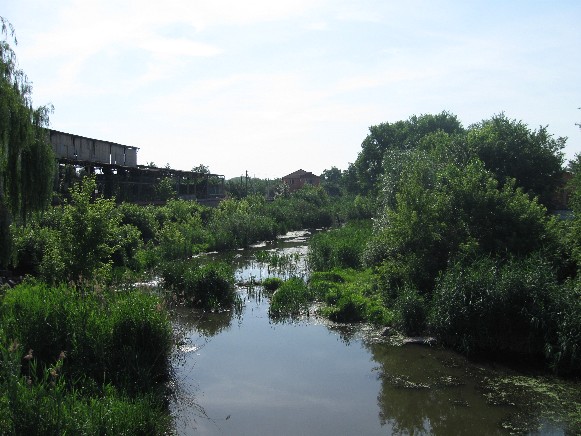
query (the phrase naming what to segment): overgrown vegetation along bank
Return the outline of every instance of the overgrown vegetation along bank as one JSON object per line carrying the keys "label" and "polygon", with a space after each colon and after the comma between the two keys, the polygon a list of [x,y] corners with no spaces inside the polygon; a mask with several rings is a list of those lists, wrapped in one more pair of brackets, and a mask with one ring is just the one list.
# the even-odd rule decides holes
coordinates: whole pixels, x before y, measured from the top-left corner
{"label": "overgrown vegetation along bank", "polygon": [[165,384],[169,377],[169,357],[173,343],[173,334],[163,302],[157,297],[138,290],[114,292],[94,287],[51,286],[30,281],[6,291],[0,302],[0,434],[109,434],[116,432],[123,434],[162,434],[168,430],[170,422],[165,407]]}
{"label": "overgrown vegetation along bank", "polygon": [[[362,245],[352,234],[354,229],[345,228],[314,238],[310,246],[309,258],[313,269],[329,271],[322,280],[314,273],[310,282],[311,294],[327,303],[322,313],[342,319],[378,322],[373,310],[367,310],[375,304],[391,313],[382,322],[395,326],[407,334],[435,334],[445,343],[467,354],[501,357],[531,357],[562,373],[577,374],[581,373],[581,296],[579,283],[581,210],[580,199],[581,173],[578,162],[571,163],[574,219],[561,221],[546,211],[552,203],[551,190],[558,183],[563,139],[554,140],[545,130],[531,131],[524,125],[500,115],[464,130],[452,115],[444,113],[437,116],[412,117],[407,121],[373,127],[350,174],[373,195],[377,195],[381,206],[375,215],[371,236]],[[340,259],[346,249],[351,250],[350,258],[357,258],[349,265]],[[363,283],[355,284],[345,277],[366,277]],[[383,156],[374,166],[368,159]],[[509,160],[499,162],[496,151]]]}
{"label": "overgrown vegetation along bank", "polygon": [[[95,180],[88,177],[70,190],[70,198],[62,205],[33,216],[25,225],[12,225],[14,248],[12,267],[20,274],[31,274],[53,284],[96,275],[106,282],[111,282],[123,271],[142,272],[155,269],[166,262],[188,259],[201,252],[246,247],[260,240],[272,240],[278,235],[294,229],[329,226],[345,209],[346,202],[332,201],[322,188],[308,187],[286,197],[269,202],[258,196],[237,200],[225,200],[215,209],[180,200],[171,200],[164,206],[157,207],[126,204],[116,205],[114,201],[101,198],[93,199]],[[348,208],[355,212],[356,206]]]}

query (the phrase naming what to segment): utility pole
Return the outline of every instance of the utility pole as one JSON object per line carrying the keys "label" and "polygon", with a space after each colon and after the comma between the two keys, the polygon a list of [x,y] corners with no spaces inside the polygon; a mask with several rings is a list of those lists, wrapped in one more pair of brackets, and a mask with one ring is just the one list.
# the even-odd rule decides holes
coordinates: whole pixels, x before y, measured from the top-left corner
{"label": "utility pole", "polygon": [[245,194],[246,198],[248,195],[248,172],[246,169],[246,179]]}

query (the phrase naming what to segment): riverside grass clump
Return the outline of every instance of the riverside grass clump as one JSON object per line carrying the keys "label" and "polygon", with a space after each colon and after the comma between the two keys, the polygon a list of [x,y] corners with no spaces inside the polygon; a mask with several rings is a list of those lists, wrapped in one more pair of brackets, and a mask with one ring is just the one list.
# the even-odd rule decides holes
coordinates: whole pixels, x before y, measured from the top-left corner
{"label": "riverside grass clump", "polygon": [[160,269],[164,287],[173,294],[172,299],[187,306],[208,309],[228,308],[235,302],[236,296],[234,284],[234,271],[229,264],[222,262],[214,262],[203,264],[196,260],[178,261],[164,263]]}
{"label": "riverside grass clump", "polygon": [[169,376],[169,359],[173,335],[166,311],[160,298],[138,291],[116,292],[86,287],[51,286],[26,280],[23,284],[7,291],[0,301],[0,386],[0,434],[112,434],[162,434],[169,429],[170,419],[164,405],[165,384]]}
{"label": "riverside grass clump", "polygon": [[296,277],[292,277],[282,283],[272,296],[270,304],[269,313],[272,318],[294,317],[309,313],[309,307],[313,300],[312,294],[304,281],[300,278]]}
{"label": "riverside grass clump", "polygon": [[324,302],[325,306],[319,310],[321,314],[336,322],[367,322],[377,325],[388,325],[392,323],[394,318],[394,313],[384,305],[374,276],[371,270],[362,270],[364,271],[335,269],[329,272],[313,272],[309,280],[309,287],[318,300]]}
{"label": "riverside grass clump", "polygon": [[434,294],[430,319],[430,328],[448,344],[467,354],[478,355],[482,354],[536,356],[561,373],[578,373],[581,369],[581,354],[578,348],[581,340],[580,294],[578,290],[559,285],[552,266],[536,254],[521,258],[512,258],[504,261],[492,258],[484,258],[468,263],[459,261],[450,267],[438,280]]}
{"label": "riverside grass clump", "polygon": [[308,282],[298,277],[290,278],[282,283],[272,296],[269,312],[272,318],[278,318],[293,317],[310,314],[310,307],[315,301],[324,304],[319,310],[320,314],[336,322],[367,322],[377,325],[387,325],[392,323],[394,317],[393,313],[382,304],[381,297],[377,290],[371,271],[339,270],[334,270],[330,272],[313,272]]}

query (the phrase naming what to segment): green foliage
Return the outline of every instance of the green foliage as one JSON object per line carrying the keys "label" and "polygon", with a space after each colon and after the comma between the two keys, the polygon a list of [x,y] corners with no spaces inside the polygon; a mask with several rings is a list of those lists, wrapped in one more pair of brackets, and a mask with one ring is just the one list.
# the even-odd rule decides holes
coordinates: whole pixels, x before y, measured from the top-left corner
{"label": "green foliage", "polygon": [[210,249],[215,250],[222,250],[228,248],[246,247],[257,241],[274,239],[277,233],[277,226],[275,221],[266,213],[266,203],[263,197],[259,196],[251,196],[241,200],[228,199],[221,202],[211,219],[208,226],[210,231],[211,238]]}
{"label": "green foliage", "polygon": [[296,229],[329,227],[333,221],[332,209],[329,197],[325,191],[320,186],[316,187],[309,185],[305,185],[300,189],[286,197],[282,196],[277,197],[273,202],[267,204],[267,212],[268,216],[272,217],[277,224],[279,233],[283,233],[289,230]]}
{"label": "green foliage", "polygon": [[569,203],[573,211],[573,215],[571,219],[567,220],[564,224],[564,242],[570,250],[570,258],[573,260],[577,275],[580,271],[581,263],[581,154],[577,154],[574,161],[570,162],[570,169],[572,176],[567,188],[571,193]]}
{"label": "green foliage", "polygon": [[327,304],[321,309],[320,313],[336,322],[358,322],[363,321],[378,325],[387,325],[393,322],[393,313],[385,307],[376,284],[376,279],[371,270],[360,271],[335,269],[327,272],[316,272],[311,275],[309,282],[309,288],[315,298]]}
{"label": "green foliage", "polygon": [[121,216],[121,223],[127,225],[131,225],[135,227],[139,230],[142,239],[145,243],[153,239],[156,233],[159,224],[156,219],[155,209],[151,206],[142,206],[130,203],[122,203],[117,207],[118,212]]}
{"label": "green foliage", "polygon": [[367,241],[371,235],[371,221],[359,221],[357,222],[349,222],[345,226],[316,234],[310,239],[308,256],[309,268],[313,271],[324,271],[336,268],[358,268],[362,266],[361,257]]}
{"label": "green foliage", "polygon": [[509,355],[514,354],[522,354],[542,356],[555,342],[559,320],[558,310],[561,290],[557,283],[551,266],[538,255],[534,254],[526,257],[509,259],[505,261],[487,257],[482,257],[472,261],[468,259],[460,260],[451,265],[439,279],[434,292],[433,309],[430,317],[431,328],[447,343],[469,354],[489,353]]}
{"label": "green foliage", "polygon": [[167,201],[176,197],[176,191],[173,180],[169,177],[165,177],[160,179],[155,188],[156,199],[163,201]]}
{"label": "green foliage", "polygon": [[167,314],[159,298],[137,291],[114,293],[96,288],[83,290],[63,286],[53,287],[37,283],[27,282],[6,292],[0,307],[2,331],[7,339],[21,344],[24,350],[33,350],[33,356],[37,364],[36,375],[40,377],[43,371],[55,362],[63,351],[67,355],[60,372],[78,388],[89,386],[101,386],[105,383],[111,383],[123,392],[133,395],[148,392],[153,388],[160,389],[167,378],[169,369],[169,354],[171,350],[172,333]]}
{"label": "green foliage", "polygon": [[139,247],[138,235],[133,227],[121,226],[121,215],[117,213],[114,201],[101,198],[94,199],[95,179],[87,176],[80,184],[74,186],[70,192],[71,199],[62,207],[51,209],[41,217],[36,218],[26,229],[14,229],[16,250],[15,267],[24,272],[38,273],[47,282],[54,283],[78,280],[83,277],[92,277],[96,274],[106,280],[110,278],[114,255],[119,264],[130,264],[130,259]]}
{"label": "green foliage", "polygon": [[49,107],[33,108],[31,97],[32,87],[25,74],[18,68],[15,55],[6,38],[13,37],[14,31],[6,32],[12,26],[2,18],[0,49],[0,268],[7,266],[10,259],[11,250],[9,225],[13,217],[26,220],[32,211],[44,209],[49,203],[52,190],[52,178],[54,170],[54,158],[45,128],[48,124]]}
{"label": "green foliage", "polygon": [[2,383],[2,394],[0,394],[0,434],[54,435],[61,434],[96,434],[145,435],[166,434],[171,428],[171,418],[157,400],[149,396],[130,398],[119,393],[108,384],[103,395],[82,395],[77,391],[67,391],[66,381],[60,374],[47,370],[42,378],[31,379],[15,376],[9,378],[10,383]]}
{"label": "green foliage", "polygon": [[552,219],[547,216],[545,208],[509,183],[498,189],[497,183],[478,160],[472,161],[462,169],[453,163],[433,161],[430,154],[420,153],[416,159],[410,160],[402,174],[401,190],[396,196],[396,207],[386,207],[376,223],[373,237],[367,247],[364,258],[368,265],[387,263],[386,271],[398,271],[406,275],[394,282],[409,283],[423,293],[429,292],[432,288],[436,277],[458,253],[465,252],[500,255],[513,254],[523,255],[555,245],[557,238],[552,232]]}
{"label": "green foliage", "polygon": [[277,187],[280,183],[280,179],[276,180],[264,179],[253,177],[246,178],[241,176],[230,179],[225,182],[225,190],[229,198],[242,199],[248,196],[254,196],[256,195],[268,198],[274,198]]}
{"label": "green foliage", "polygon": [[285,281],[272,296],[269,311],[270,316],[274,318],[278,318],[290,316],[296,316],[307,313],[308,314],[310,304],[313,300],[311,292],[304,281],[296,276]]}
{"label": "green foliage", "polygon": [[341,170],[334,166],[330,169],[326,170],[325,169],[321,175],[321,185],[322,187],[330,197],[337,197],[341,195],[344,189],[343,179],[343,175]]}
{"label": "green foliage", "polygon": [[524,123],[508,119],[503,113],[470,127],[466,140],[468,148],[481,160],[489,171],[493,172],[502,185],[511,179],[516,179],[516,186],[521,187],[527,193],[539,197],[541,203],[550,208],[552,197],[561,181],[563,158],[562,150],[565,145],[566,138],[554,139],[548,132],[546,127],[541,127],[536,131],[531,131]]}
{"label": "green foliage", "polygon": [[400,291],[395,302],[396,324],[406,335],[417,335],[425,332],[427,319],[428,305],[425,298],[418,293],[415,289],[409,286],[405,286]]}
{"label": "green foliage", "polygon": [[558,326],[557,339],[555,344],[553,344],[549,354],[550,362],[556,369],[564,373],[571,373],[579,375],[581,372],[581,285],[579,277],[574,280],[570,280],[558,295],[559,299],[559,310],[553,313],[557,318]]}
{"label": "green foliage", "polygon": [[277,277],[269,277],[265,279],[261,281],[261,283],[265,291],[269,292],[273,292],[277,290],[283,284],[283,280]]}
{"label": "green foliage", "polygon": [[229,264],[218,262],[214,262],[203,265],[193,261],[177,261],[164,263],[161,268],[161,274],[165,287],[175,293],[177,299],[189,306],[214,309],[219,307],[227,308],[235,302],[234,273]]}
{"label": "green foliage", "polygon": [[383,162],[387,152],[408,150],[416,148],[422,138],[431,133],[441,131],[451,135],[462,134],[463,129],[456,116],[446,112],[435,115],[412,116],[408,120],[391,123],[383,123],[369,128],[370,132],[363,142],[361,150],[354,165],[360,193],[373,195],[378,192],[383,172]]}

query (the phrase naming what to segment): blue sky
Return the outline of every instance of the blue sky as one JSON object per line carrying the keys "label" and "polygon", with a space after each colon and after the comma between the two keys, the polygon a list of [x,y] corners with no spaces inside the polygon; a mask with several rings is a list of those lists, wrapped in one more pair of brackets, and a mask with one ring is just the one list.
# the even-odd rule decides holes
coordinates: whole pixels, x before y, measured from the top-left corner
{"label": "blue sky", "polygon": [[386,121],[393,122],[415,115],[451,111],[467,126],[501,112],[534,128],[543,125],[556,137],[567,136],[566,158],[581,152],[581,130],[574,124],[581,121],[581,2],[574,0],[479,1],[279,0],[275,1],[191,0],[166,0],[159,2],[128,0],[23,0],[5,2],[0,13],[16,27],[18,61],[33,83],[34,104],[54,104],[51,127],[58,130],[139,147],[138,161],[187,170],[201,163],[228,178],[247,173],[262,178],[278,178],[301,168],[317,173],[333,166],[343,169],[356,158],[369,127]]}

